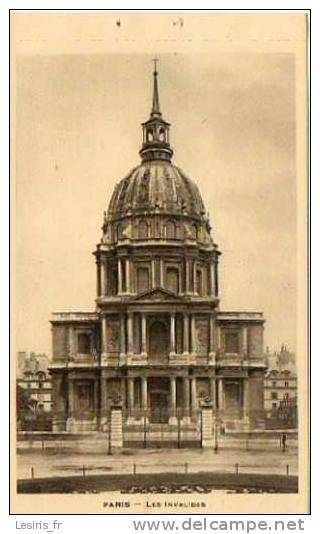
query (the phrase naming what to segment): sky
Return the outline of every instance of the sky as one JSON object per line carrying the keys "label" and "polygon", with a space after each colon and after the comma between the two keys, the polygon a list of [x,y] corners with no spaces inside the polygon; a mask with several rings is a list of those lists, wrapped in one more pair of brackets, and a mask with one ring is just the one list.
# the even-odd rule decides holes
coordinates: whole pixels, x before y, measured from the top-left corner
{"label": "sky", "polygon": [[[114,187],[140,159],[138,153],[142,141],[141,122],[149,117],[152,97],[152,57],[145,54],[122,55],[118,54],[74,55],[19,55],[16,66],[15,123],[15,168],[16,252],[14,264],[15,276],[17,349],[51,354],[50,314],[54,311],[93,311],[96,288],[94,250],[100,240],[102,220]],[[278,350],[283,343],[294,351],[296,343],[296,227],[295,68],[293,55],[282,53],[227,53],[221,54],[165,54],[158,56],[160,101],[163,117],[171,123],[171,144],[174,150],[174,161],[199,187],[211,220],[213,236],[222,253],[220,260],[220,310],[263,311],[265,318],[265,346]]]}

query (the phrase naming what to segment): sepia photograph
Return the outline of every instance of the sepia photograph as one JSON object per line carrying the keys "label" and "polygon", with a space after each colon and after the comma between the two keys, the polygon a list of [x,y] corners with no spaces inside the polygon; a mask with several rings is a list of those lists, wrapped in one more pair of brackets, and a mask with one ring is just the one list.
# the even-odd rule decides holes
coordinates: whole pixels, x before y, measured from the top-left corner
{"label": "sepia photograph", "polygon": [[113,514],[308,513],[308,445],[307,202],[307,14],[186,13],[28,12],[11,12],[12,246],[12,389],[11,482],[13,513],[88,513]]}

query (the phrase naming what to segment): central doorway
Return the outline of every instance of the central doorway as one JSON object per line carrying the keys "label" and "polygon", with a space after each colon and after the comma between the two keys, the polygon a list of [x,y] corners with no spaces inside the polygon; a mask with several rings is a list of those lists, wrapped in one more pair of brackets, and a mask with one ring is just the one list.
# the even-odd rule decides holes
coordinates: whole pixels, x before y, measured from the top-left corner
{"label": "central doorway", "polygon": [[150,422],[152,423],[163,424],[168,423],[169,417],[170,386],[169,378],[165,377],[150,378],[148,381],[149,398]]}

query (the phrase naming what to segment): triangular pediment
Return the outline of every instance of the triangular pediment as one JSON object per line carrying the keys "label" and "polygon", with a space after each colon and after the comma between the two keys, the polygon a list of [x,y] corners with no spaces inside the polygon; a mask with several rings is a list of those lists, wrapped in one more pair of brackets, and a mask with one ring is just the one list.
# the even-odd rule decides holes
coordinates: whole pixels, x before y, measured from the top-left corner
{"label": "triangular pediment", "polygon": [[160,288],[162,287],[158,287],[151,290],[146,291],[139,294],[133,299],[136,301],[144,300],[161,301],[174,301],[181,300],[181,297],[170,291],[166,289]]}

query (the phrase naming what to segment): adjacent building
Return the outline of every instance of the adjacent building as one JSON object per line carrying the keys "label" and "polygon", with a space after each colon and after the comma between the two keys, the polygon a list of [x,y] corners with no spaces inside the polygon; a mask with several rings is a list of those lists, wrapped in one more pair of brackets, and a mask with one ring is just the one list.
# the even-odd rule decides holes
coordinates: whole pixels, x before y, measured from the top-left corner
{"label": "adjacent building", "polygon": [[48,370],[49,364],[50,363],[48,357],[44,354],[28,353],[21,350],[18,354],[17,385],[19,387],[26,392],[32,403],[35,413],[47,413],[51,412],[51,405],[52,401],[51,396],[52,390],[51,377]]}
{"label": "adjacent building", "polygon": [[155,69],[153,76],[153,99],[150,117],[142,125],[142,146],[139,153],[141,160],[116,186],[104,216],[101,240],[95,251],[97,286],[95,309],[92,313],[54,313],[52,318],[53,354],[51,369],[53,392],[53,429],[73,432],[107,430],[111,406],[116,403],[122,405],[125,430],[142,428],[146,424],[164,429],[175,429],[178,423],[191,432],[199,423],[199,408],[203,401],[210,402],[216,419],[227,429],[246,429],[264,425],[264,375],[266,370],[263,348],[263,314],[258,312],[220,310],[219,269],[220,250],[215,242],[208,216],[198,186],[173,161],[173,152],[169,136],[170,124],[163,118],[159,103],[158,74]]}

